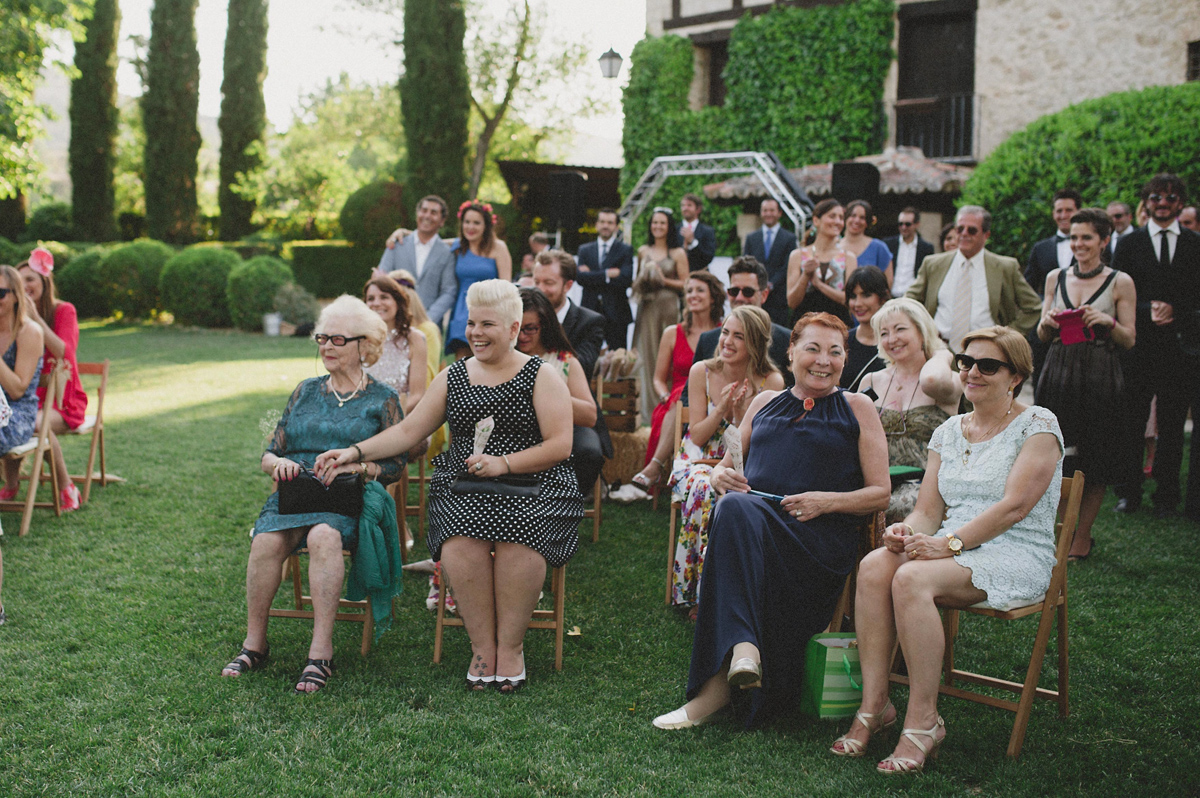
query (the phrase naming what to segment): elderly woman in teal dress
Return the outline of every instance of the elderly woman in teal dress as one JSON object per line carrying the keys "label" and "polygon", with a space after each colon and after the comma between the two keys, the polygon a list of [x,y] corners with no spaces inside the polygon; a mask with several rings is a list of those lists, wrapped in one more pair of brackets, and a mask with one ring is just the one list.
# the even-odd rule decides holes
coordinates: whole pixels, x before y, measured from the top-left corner
{"label": "elderly woman in teal dress", "polygon": [[[387,332],[384,322],[361,301],[345,294],[321,312],[314,337],[329,375],[303,380],[293,392],[260,463],[278,484],[297,478],[305,470],[312,470],[319,453],[369,437],[399,422],[403,416],[399,395],[390,387],[369,376],[363,367],[377,361]],[[280,584],[283,563],[297,548],[308,547],[310,557],[309,578],[315,618],[308,659],[295,685],[296,693],[311,693],[323,688],[332,672],[332,630],[345,573],[342,551],[358,549],[361,519],[331,512],[294,514],[280,514],[277,491],[269,497],[254,526],[247,571],[247,633],[240,652],[222,671],[222,676],[235,677],[263,666],[268,658],[267,625],[269,608]],[[368,481],[367,496],[381,503],[391,502],[372,481],[384,485],[397,481],[404,466],[403,455],[338,467],[326,476],[330,479],[342,473],[358,474]],[[391,533],[380,538],[390,551],[393,540],[398,551],[393,518]],[[391,592],[398,592],[399,580],[395,573]],[[364,502],[364,518],[371,505]]]}

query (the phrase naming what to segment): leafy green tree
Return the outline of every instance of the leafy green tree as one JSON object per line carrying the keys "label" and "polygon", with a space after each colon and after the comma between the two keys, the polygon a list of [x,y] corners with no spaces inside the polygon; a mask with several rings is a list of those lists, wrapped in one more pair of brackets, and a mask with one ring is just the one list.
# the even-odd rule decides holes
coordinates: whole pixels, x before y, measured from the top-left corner
{"label": "leafy green tree", "polygon": [[228,26],[225,40],[223,94],[219,123],[221,134],[219,205],[220,209],[220,235],[223,240],[236,240],[252,232],[253,200],[234,189],[241,175],[252,172],[260,166],[262,149],[251,145],[263,141],[266,122],[263,82],[266,74],[267,26],[268,0],[230,0],[228,8]]}
{"label": "leafy green tree", "polygon": [[193,238],[196,224],[197,204],[196,176],[200,137],[197,124],[199,77],[199,58],[196,41],[195,14],[198,0],[155,0],[151,15],[151,35],[147,60],[146,91],[141,100],[146,139],[144,162],[147,223],[149,235],[153,238],[174,243],[185,243]]}
{"label": "leafy green tree", "polygon": [[116,72],[117,66],[117,40],[120,24],[119,0],[95,0],[94,15],[85,23],[85,38],[76,43],[75,66],[78,73],[71,83],[70,112],[71,130],[69,156],[75,236],[80,240],[109,241],[116,237],[114,178],[116,138],[118,123]]}
{"label": "leafy green tree", "polygon": [[243,176],[236,190],[257,204],[259,222],[267,226],[268,232],[287,238],[327,237],[336,231],[338,214],[351,193],[365,184],[395,176],[398,167],[397,152],[403,159],[403,145],[400,124],[399,99],[394,87],[353,84],[345,74],[301,100],[301,108],[288,131],[270,136],[265,145],[251,145],[260,148],[264,168]]}
{"label": "leafy green tree", "polygon": [[[496,148],[525,150],[528,155],[535,155],[540,145],[558,131],[569,130],[571,120],[595,114],[595,106],[590,93],[568,85],[576,81],[587,62],[588,48],[580,43],[554,40],[547,36],[545,3],[513,0],[502,17],[490,15],[483,7],[472,9],[469,36],[471,40],[469,68],[473,117],[470,130],[473,150],[468,188],[468,196],[477,197],[486,171],[501,155]],[[525,143],[524,147],[511,147],[516,142]]]}
{"label": "leafy green tree", "polygon": [[463,0],[407,0],[404,5],[404,74],[399,83],[400,106],[407,150],[416,157],[408,159],[405,184],[410,196],[418,197],[437,192],[455,207],[463,194],[468,121],[470,108],[469,87],[463,45],[466,28],[466,18]]}
{"label": "leafy green tree", "polygon": [[81,21],[90,17],[93,0],[9,0],[3,4],[4,14],[0,18],[0,199],[15,199],[29,188],[40,175],[40,163],[32,144],[41,133],[46,109],[33,101],[34,90],[38,82],[50,36],[55,30],[68,29],[75,35],[82,35]]}

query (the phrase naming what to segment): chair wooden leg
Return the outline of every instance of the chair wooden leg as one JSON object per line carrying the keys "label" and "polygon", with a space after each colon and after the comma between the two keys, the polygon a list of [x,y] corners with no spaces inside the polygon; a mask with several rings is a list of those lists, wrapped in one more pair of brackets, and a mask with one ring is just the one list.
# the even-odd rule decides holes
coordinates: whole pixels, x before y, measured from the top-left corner
{"label": "chair wooden leg", "polygon": [[594,512],[593,521],[593,534],[592,543],[598,543],[599,539],[599,532],[601,523],[602,507],[602,487],[603,483],[602,478],[598,476],[593,491],[593,508]]}
{"label": "chair wooden leg", "polygon": [[943,658],[943,678],[945,686],[952,687],[954,682],[953,672],[954,668],[954,645],[959,614],[957,610],[951,609],[944,609],[942,619],[945,643]]}
{"label": "chair wooden leg", "polygon": [[555,569],[552,579],[552,588],[554,592],[555,645],[555,671],[561,671],[563,666],[563,644],[565,621],[565,565]]}
{"label": "chair wooden leg", "polygon": [[1060,716],[1066,718],[1069,714],[1069,670],[1068,649],[1069,645],[1066,589],[1064,584],[1063,602],[1057,607],[1058,663],[1058,703]]}
{"label": "chair wooden leg", "polygon": [[435,635],[433,661],[436,664],[440,664],[442,650],[445,614],[445,603],[447,584],[443,570],[439,582],[439,593],[437,605],[435,628]]}
{"label": "chair wooden leg", "polygon": [[372,604],[369,595],[366,600],[365,617],[363,623],[363,629],[361,645],[361,654],[364,658],[369,654],[373,640],[374,625]]}
{"label": "chair wooden leg", "polygon": [[667,562],[666,589],[665,602],[666,606],[671,606],[672,602],[673,574],[673,568],[675,560],[677,507],[673,501],[670,510],[670,519],[668,535]]}
{"label": "chair wooden leg", "polygon": [[90,490],[92,482],[97,450],[97,440],[101,430],[97,429],[93,433],[91,441],[84,480],[84,484],[82,494],[82,503],[86,504],[90,497]]}
{"label": "chair wooden leg", "polygon": [[106,468],[104,432],[102,428],[99,435],[99,445],[100,473],[101,477],[100,482],[101,486],[106,487],[108,483],[108,477]]}
{"label": "chair wooden leg", "polygon": [[1039,677],[1050,632],[1055,619],[1055,614],[1042,612],[1024,684],[1021,692],[1014,724],[1007,751],[1007,755],[1012,758],[1019,756],[1023,743],[1037,691]]}
{"label": "chair wooden leg", "polygon": [[286,562],[285,568],[285,572],[290,569],[293,582],[294,601],[296,610],[303,610],[303,595],[299,556],[293,553]]}

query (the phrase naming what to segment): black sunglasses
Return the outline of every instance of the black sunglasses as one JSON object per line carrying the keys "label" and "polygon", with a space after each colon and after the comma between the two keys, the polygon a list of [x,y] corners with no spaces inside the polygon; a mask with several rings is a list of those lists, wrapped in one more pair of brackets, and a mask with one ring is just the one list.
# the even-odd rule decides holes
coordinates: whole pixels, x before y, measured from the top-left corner
{"label": "black sunglasses", "polygon": [[12,294],[12,289],[6,288],[0,288],[0,299],[7,297],[11,292]]}
{"label": "black sunglasses", "polygon": [[334,346],[341,347],[351,342],[366,339],[365,335],[354,336],[315,334],[312,339],[319,345],[323,345],[327,342],[332,343]]}
{"label": "black sunglasses", "polygon": [[992,358],[975,358],[960,352],[954,356],[955,365],[961,371],[968,371],[975,366],[981,374],[988,376],[995,375],[1001,367],[1007,368],[1010,372],[1016,372],[1015,366],[1008,362]]}
{"label": "black sunglasses", "polygon": [[907,221],[901,221],[897,222],[897,227],[910,227],[915,225],[915,222]]}
{"label": "black sunglasses", "polygon": [[751,298],[757,293],[758,289],[747,286],[743,286],[739,288],[730,286],[726,290],[730,298],[736,298],[740,292],[741,296],[747,299]]}
{"label": "black sunglasses", "polygon": [[1148,195],[1148,200],[1155,202],[1159,202],[1164,200],[1169,203],[1175,203],[1180,199],[1179,195],[1173,193],[1164,195],[1157,193],[1152,193]]}
{"label": "black sunglasses", "polygon": [[954,228],[957,233],[961,235],[968,235],[973,236],[979,234],[980,229],[974,226],[959,225]]}

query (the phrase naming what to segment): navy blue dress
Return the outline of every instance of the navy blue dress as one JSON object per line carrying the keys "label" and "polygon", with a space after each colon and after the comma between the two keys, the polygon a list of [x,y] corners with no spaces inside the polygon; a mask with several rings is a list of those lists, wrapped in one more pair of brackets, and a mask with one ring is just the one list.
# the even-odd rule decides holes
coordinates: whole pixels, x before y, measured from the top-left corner
{"label": "navy blue dress", "polygon": [[[770,712],[786,708],[798,698],[804,679],[803,666],[806,641],[828,626],[846,577],[856,563],[861,517],[844,514],[827,514],[803,523],[784,511],[778,503],[748,494],[728,493],[718,501],[709,535],[687,690],[689,700],[726,664],[735,643],[751,642],[761,650],[763,687],[752,691],[746,727],[761,723]],[[776,396],[755,416],[745,472],[752,489],[783,495],[812,491],[848,492],[864,486],[858,451],[859,425],[841,390],[818,400],[806,415],[801,400],[788,390]]]}

